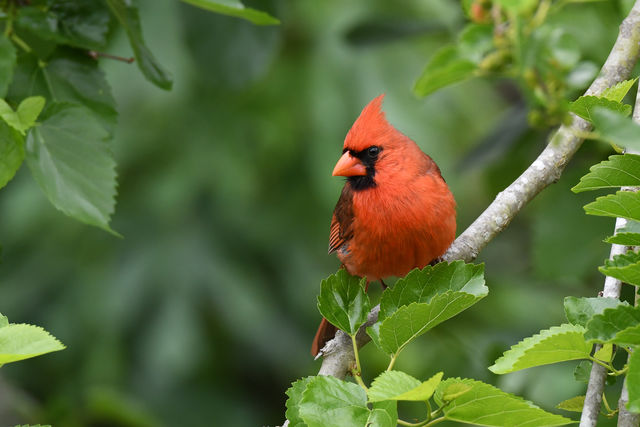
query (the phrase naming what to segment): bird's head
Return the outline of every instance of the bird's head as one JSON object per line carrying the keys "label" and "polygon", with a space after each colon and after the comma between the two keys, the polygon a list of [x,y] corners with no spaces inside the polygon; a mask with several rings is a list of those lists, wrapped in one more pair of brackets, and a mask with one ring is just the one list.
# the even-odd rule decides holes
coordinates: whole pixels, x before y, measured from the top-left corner
{"label": "bird's head", "polygon": [[365,107],[345,138],[343,152],[333,171],[332,176],[343,176],[347,177],[353,188],[357,190],[373,187],[376,183],[374,177],[384,163],[391,161],[409,139],[392,126],[386,119],[381,107],[384,94],[375,98]]}

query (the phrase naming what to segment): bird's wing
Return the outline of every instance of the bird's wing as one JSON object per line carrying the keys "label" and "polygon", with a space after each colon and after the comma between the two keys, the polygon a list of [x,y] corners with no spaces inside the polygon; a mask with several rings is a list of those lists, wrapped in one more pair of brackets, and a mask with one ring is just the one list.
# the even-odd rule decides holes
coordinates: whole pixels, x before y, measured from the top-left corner
{"label": "bird's wing", "polygon": [[337,250],[349,240],[353,237],[353,221],[354,217],[353,210],[353,193],[347,184],[345,185],[333,213],[330,230],[328,254],[331,254]]}

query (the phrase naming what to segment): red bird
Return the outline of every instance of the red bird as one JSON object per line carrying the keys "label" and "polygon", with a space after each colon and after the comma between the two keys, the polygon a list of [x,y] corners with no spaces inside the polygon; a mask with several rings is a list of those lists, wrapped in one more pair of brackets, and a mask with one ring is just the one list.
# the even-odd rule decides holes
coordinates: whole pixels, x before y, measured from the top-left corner
{"label": "red bird", "polygon": [[[410,139],[392,126],[386,119],[381,107],[384,94],[374,99],[365,107],[345,138],[343,153],[333,171],[333,176],[345,176],[347,179],[334,211],[330,227],[329,254],[334,252],[350,274],[376,281],[391,276],[404,277],[411,269],[423,267],[442,256],[455,238],[456,224],[456,206],[455,201],[435,162]],[[327,341],[335,336],[336,328],[323,318],[315,337],[311,352],[315,357]]]}

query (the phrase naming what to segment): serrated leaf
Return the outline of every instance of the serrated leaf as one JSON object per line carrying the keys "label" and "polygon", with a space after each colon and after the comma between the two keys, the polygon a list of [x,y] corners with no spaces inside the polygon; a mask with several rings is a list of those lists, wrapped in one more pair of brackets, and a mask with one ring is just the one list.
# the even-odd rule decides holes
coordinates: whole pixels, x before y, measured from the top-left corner
{"label": "serrated leaf", "polygon": [[604,310],[602,314],[595,315],[587,325],[587,330],[585,334],[585,339],[592,342],[611,343],[622,345],[634,345],[640,343],[640,307],[634,307],[626,305],[621,305],[617,307]]}
{"label": "serrated leaf", "polygon": [[615,235],[607,238],[605,242],[613,244],[618,244],[628,246],[640,246],[640,223],[636,221],[628,220],[626,225],[617,230]]}
{"label": "serrated leaf", "polygon": [[34,177],[53,205],[66,214],[78,220],[114,233],[109,226],[110,217],[114,210],[116,187],[115,163],[106,142],[109,135],[99,122],[84,107],[63,103],[54,103],[46,109],[40,125],[34,128],[29,132],[26,145],[27,163]]}
{"label": "serrated leaf", "polygon": [[621,102],[633,85],[637,80],[637,78],[619,82],[615,85],[604,90],[601,95],[603,97],[617,102]]}
{"label": "serrated leaf", "polygon": [[309,381],[300,401],[299,408],[299,416],[308,427],[360,427],[365,425],[370,414],[367,404],[365,391],[359,386],[330,376],[318,376]]}
{"label": "serrated leaf", "polygon": [[616,235],[609,237],[605,240],[606,243],[622,245],[629,246],[640,246],[640,233],[617,233]]}
{"label": "serrated leaf", "polygon": [[14,46],[8,38],[0,34],[0,98],[4,98],[6,96],[9,85],[13,79],[13,75],[16,64],[16,51]]}
{"label": "serrated leaf", "polygon": [[265,12],[250,8],[245,7],[240,1],[236,0],[181,0],[184,2],[203,9],[226,15],[245,19],[257,25],[276,25],[280,23],[280,21]]}
{"label": "serrated leaf", "polygon": [[491,385],[470,379],[450,378],[441,383],[434,396],[438,405],[444,405],[443,392],[454,383],[460,383],[472,387],[469,391],[456,398],[443,408],[445,418],[449,420],[485,426],[491,426],[508,427],[525,425],[529,427],[565,425],[574,422],[573,420],[547,412],[519,397],[507,393]]}
{"label": "serrated leaf", "polygon": [[416,82],[413,90],[416,95],[423,97],[428,95],[443,87],[466,79],[472,76],[477,68],[475,63],[465,58],[461,58],[457,50],[456,46],[446,46],[435,53],[423,72]]}
{"label": "serrated leaf", "polygon": [[292,383],[291,387],[286,392],[287,397],[286,406],[287,409],[285,415],[290,424],[290,427],[304,427],[305,425],[299,415],[299,405],[304,391],[305,391],[308,384],[314,377],[309,377],[300,379]]}
{"label": "serrated leaf", "polygon": [[438,373],[425,382],[422,382],[411,376],[401,371],[385,371],[374,380],[368,391],[369,401],[373,402],[389,400],[424,401],[430,399],[441,380],[443,373]]}
{"label": "serrated leaf", "polygon": [[442,389],[442,394],[441,398],[444,403],[449,402],[459,397],[473,389],[473,386],[460,382],[454,382],[449,385],[443,390]]}
{"label": "serrated leaf", "polygon": [[84,0],[80,2],[69,0],[58,0],[53,2],[46,8],[35,6],[18,8],[16,24],[19,28],[28,30],[42,39],[52,40],[58,43],[86,49],[102,49],[106,47],[111,17],[108,10],[101,0]]}
{"label": "serrated leaf", "polygon": [[592,112],[592,122],[595,126],[600,138],[616,145],[637,151],[640,151],[640,126],[629,118],[622,114],[600,107],[595,107]]}
{"label": "serrated leaf", "polygon": [[370,309],[370,304],[369,299],[363,288],[367,280],[350,275],[345,269],[342,269],[321,282],[321,291],[318,297],[318,308],[321,314],[332,324],[352,336],[356,334],[360,326],[366,322],[368,313]]}
{"label": "serrated leaf", "polygon": [[484,264],[477,265],[471,264],[466,264],[462,261],[455,261],[451,263],[442,262],[434,266],[427,266],[422,269],[414,269],[403,278],[399,279],[392,288],[385,290],[381,298],[379,319],[383,320],[396,312],[399,308],[415,302],[422,303],[429,303],[433,297],[448,291],[462,292],[479,297],[487,296],[488,291],[484,279]]}
{"label": "serrated leaf", "polygon": [[594,108],[598,107],[617,112],[626,116],[630,114],[632,109],[630,105],[624,104],[600,97],[594,96],[581,96],[576,101],[569,103],[569,111],[590,122],[593,120],[592,115]]}
{"label": "serrated leaf", "polygon": [[588,359],[592,346],[585,341],[584,336],[585,328],[579,325],[563,324],[563,325],[540,331],[540,333],[523,340],[504,353],[489,369],[496,374],[504,374],[536,366],[578,359]]}
{"label": "serrated leaf", "polygon": [[578,364],[574,370],[574,379],[579,382],[587,384],[589,382],[590,374],[592,367],[592,362],[584,360]]}
{"label": "serrated leaf", "polygon": [[380,327],[380,342],[383,350],[390,354],[398,353],[411,341],[446,320],[460,313],[482,299],[486,294],[478,296],[469,293],[446,291],[448,292],[434,296],[429,303],[413,303],[407,306],[403,306],[392,315],[383,321]]}
{"label": "serrated leaf", "polygon": [[628,305],[628,303],[623,302],[616,298],[611,298],[597,297],[591,298],[567,296],[564,300],[564,308],[566,317],[569,322],[575,325],[579,325],[586,327],[587,322],[596,314],[600,314],[607,308],[614,308],[621,304]]}
{"label": "serrated leaf", "polygon": [[627,283],[638,286],[640,285],[640,254],[639,254],[631,250],[623,254],[614,256],[613,259],[606,259],[604,266],[599,267],[599,271],[603,274],[607,276],[613,277]]}
{"label": "serrated leaf", "polygon": [[599,360],[606,362],[610,362],[613,356],[613,344],[609,343],[603,345],[602,346],[599,350],[594,353],[593,357]]}
{"label": "serrated leaf", "polygon": [[585,400],[585,396],[578,396],[571,398],[561,402],[556,406],[556,408],[568,411],[575,412],[582,412]]}
{"label": "serrated leaf", "polygon": [[11,127],[5,122],[0,119],[0,188],[3,188],[13,177],[23,162],[25,156],[24,145],[24,137],[17,131]]}
{"label": "serrated leaf", "polygon": [[590,172],[581,178],[579,183],[571,189],[575,193],[606,188],[611,188],[627,186],[640,186],[640,156],[633,154],[626,154],[624,155],[614,155],[609,157],[609,159],[595,165],[590,168]]}
{"label": "serrated leaf", "polygon": [[584,209],[587,214],[601,216],[616,217],[620,217],[632,220],[640,220],[640,193],[628,191],[621,191],[602,197],[598,197],[595,201],[584,206]]}
{"label": "serrated leaf", "polygon": [[160,65],[144,42],[137,8],[122,0],[107,0],[107,3],[114,15],[123,27],[128,37],[138,65],[144,76],[150,81],[159,87],[166,90],[170,90],[173,83],[172,75]]}
{"label": "serrated leaf", "polygon": [[631,354],[629,359],[628,370],[626,377],[626,383],[629,396],[629,400],[627,405],[627,409],[632,412],[639,413],[640,411],[640,352],[637,347]]}
{"label": "serrated leaf", "polygon": [[26,324],[10,324],[0,328],[0,365],[34,357],[44,354],[61,350],[65,348],[56,338],[40,327]]}

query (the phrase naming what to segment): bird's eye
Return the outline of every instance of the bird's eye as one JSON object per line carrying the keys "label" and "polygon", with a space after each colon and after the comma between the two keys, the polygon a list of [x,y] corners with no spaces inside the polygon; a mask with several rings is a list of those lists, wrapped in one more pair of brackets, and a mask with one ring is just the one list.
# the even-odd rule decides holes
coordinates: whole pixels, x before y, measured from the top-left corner
{"label": "bird's eye", "polygon": [[377,146],[373,146],[368,149],[368,155],[373,158],[376,158],[378,155],[380,150],[379,149]]}

